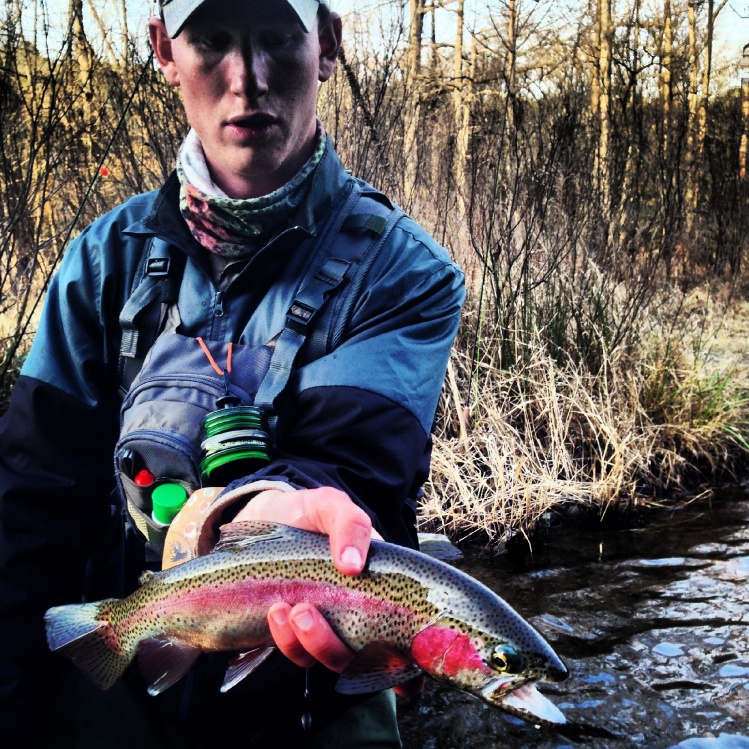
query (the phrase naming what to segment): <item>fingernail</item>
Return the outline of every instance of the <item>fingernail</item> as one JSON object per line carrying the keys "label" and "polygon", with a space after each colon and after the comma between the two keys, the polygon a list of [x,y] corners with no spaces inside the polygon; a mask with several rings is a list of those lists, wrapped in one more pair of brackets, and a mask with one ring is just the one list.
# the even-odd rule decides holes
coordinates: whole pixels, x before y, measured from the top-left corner
{"label": "fingernail", "polygon": [[362,567],[362,557],[360,551],[355,547],[349,546],[351,547],[346,547],[342,553],[341,558],[342,562],[347,566],[359,569]]}
{"label": "fingernail", "polygon": [[288,619],[287,614],[284,608],[280,608],[275,610],[270,611],[269,613],[273,621],[276,625],[283,626],[287,625]]}
{"label": "fingernail", "polygon": [[311,630],[314,622],[311,614],[308,611],[304,611],[293,617],[293,622],[296,627],[304,632],[307,632]]}

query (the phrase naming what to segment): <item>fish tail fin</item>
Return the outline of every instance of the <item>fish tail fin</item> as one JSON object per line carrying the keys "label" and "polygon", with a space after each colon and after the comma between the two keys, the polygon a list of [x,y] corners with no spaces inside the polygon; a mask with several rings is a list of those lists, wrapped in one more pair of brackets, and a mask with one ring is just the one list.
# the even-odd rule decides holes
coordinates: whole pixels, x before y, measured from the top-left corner
{"label": "fish tail fin", "polygon": [[123,647],[117,632],[108,615],[115,598],[102,601],[91,603],[66,605],[50,608],[45,615],[47,642],[52,652],[58,652],[69,658],[101,689],[109,689],[122,674],[135,655],[135,647]]}

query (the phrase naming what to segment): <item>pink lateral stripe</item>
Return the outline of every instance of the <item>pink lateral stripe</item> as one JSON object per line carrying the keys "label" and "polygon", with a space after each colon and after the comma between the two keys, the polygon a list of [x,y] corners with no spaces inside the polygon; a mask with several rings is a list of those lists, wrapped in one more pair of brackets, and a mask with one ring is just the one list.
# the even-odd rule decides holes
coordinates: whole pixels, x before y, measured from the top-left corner
{"label": "pink lateral stripe", "polygon": [[334,607],[373,612],[387,612],[392,615],[406,615],[412,612],[409,608],[364,592],[312,581],[282,579],[248,579],[216,585],[204,585],[192,590],[176,590],[168,596],[151,601],[120,622],[120,629],[141,624],[144,620],[160,618],[178,612],[185,616],[201,617],[212,609],[237,606],[237,601],[246,601],[245,608],[251,607],[266,611],[274,602],[285,601],[293,605],[299,602],[307,602],[320,607]]}

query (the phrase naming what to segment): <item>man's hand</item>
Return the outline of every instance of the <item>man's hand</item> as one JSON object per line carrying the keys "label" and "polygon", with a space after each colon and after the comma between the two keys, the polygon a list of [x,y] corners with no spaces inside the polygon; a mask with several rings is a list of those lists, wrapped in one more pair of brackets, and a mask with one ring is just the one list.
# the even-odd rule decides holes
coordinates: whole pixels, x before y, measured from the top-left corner
{"label": "man's hand", "polygon": [[[330,538],[331,551],[334,564],[342,574],[356,575],[363,569],[372,535],[379,536],[373,531],[370,517],[344,493],[334,488],[323,487],[290,492],[267,490],[254,497],[236,516],[234,520],[259,520],[272,521],[327,534]],[[337,636],[314,606],[303,602],[293,607],[285,603],[276,603],[269,609],[268,617],[271,634],[280,650],[297,665],[307,667],[319,662],[334,672],[342,672],[353,657],[353,653]]]}
{"label": "man's hand", "polygon": [[[258,520],[273,521],[329,535],[334,564],[342,574],[355,575],[362,571],[368,553],[370,538],[381,538],[373,529],[369,516],[349,499],[345,493],[329,487],[289,492],[268,490],[257,495],[236,515],[235,520]],[[341,673],[353,658],[354,652],[338,638],[324,618],[312,604],[301,603],[294,606],[281,602],[271,606],[268,613],[269,628],[277,646],[291,661],[302,667],[309,667],[318,662],[334,672]],[[423,688],[424,677],[420,676],[395,688],[396,694],[405,697],[415,696]]]}

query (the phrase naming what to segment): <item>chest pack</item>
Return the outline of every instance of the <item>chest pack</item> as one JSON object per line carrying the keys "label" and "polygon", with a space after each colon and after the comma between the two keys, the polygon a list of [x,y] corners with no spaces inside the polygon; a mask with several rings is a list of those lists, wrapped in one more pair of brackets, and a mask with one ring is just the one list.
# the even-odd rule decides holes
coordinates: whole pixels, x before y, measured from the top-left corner
{"label": "chest pack", "polygon": [[277,404],[303,351],[304,362],[314,361],[338,346],[371,265],[403,212],[377,193],[365,191],[355,182],[341,210],[332,217],[313,242],[308,265],[286,313],[285,324],[267,345],[256,346],[191,338],[180,334],[177,303],[186,255],[156,236],[147,242],[130,295],[120,314],[122,337],[119,365],[121,395],[120,434],[114,457],[117,485],[130,520],[156,553],[160,553],[168,526],[153,518],[153,491],[168,485],[188,496],[202,486],[224,486],[208,468],[222,464],[219,456],[208,462],[205,457],[217,444],[210,436],[211,425],[219,425],[219,447],[239,446],[246,474],[257,459],[259,465],[272,453],[278,416]]}

